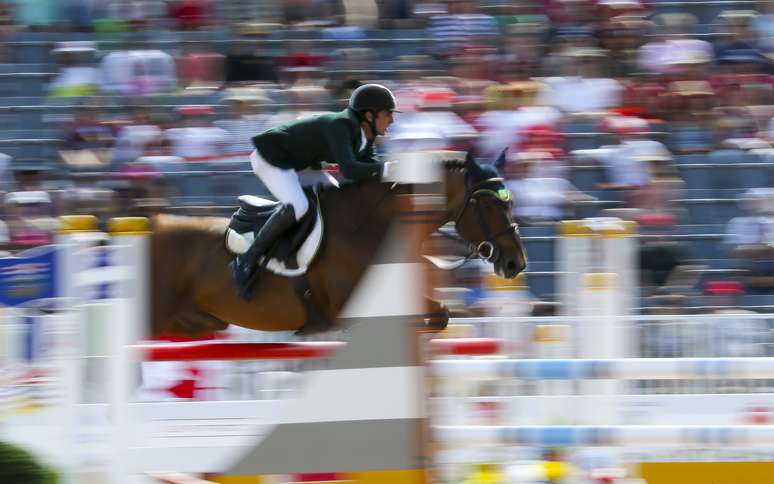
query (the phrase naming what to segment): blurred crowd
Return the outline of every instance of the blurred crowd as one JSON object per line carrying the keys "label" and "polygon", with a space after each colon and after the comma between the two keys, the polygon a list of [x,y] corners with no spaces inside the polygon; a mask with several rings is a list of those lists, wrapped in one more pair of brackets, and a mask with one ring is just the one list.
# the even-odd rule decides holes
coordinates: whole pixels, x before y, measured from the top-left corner
{"label": "blurred crowd", "polygon": [[[504,176],[514,195],[514,216],[528,234],[552,237],[555,222],[567,219],[609,215],[640,223],[642,283],[650,297],[666,293],[675,280],[700,270],[721,281],[742,282],[742,292],[770,296],[774,285],[773,229],[774,193],[769,187],[774,159],[774,108],[772,102],[772,56],[774,49],[774,15],[771,2],[679,3],[648,0],[550,0],[519,2],[496,0],[235,0],[223,3],[210,0],[17,0],[1,2],[0,51],[8,77],[17,80],[26,96],[3,96],[0,114],[24,112],[30,102],[38,107],[35,117],[16,117],[2,130],[0,180],[4,189],[0,243],[12,251],[48,242],[59,213],[91,213],[105,219],[113,215],[179,211],[226,214],[239,193],[265,193],[249,169],[250,137],[282,121],[344,107],[350,92],[363,82],[380,82],[394,90],[402,113],[378,147],[386,160],[414,150],[475,150],[479,157],[489,161],[508,148]],[[531,271],[552,267],[550,257],[531,257]],[[31,81],[42,77],[38,90]]]}

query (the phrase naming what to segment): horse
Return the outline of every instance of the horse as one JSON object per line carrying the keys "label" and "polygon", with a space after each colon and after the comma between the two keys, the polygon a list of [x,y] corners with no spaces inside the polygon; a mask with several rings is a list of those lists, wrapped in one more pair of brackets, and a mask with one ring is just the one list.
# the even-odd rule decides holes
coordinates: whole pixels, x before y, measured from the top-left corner
{"label": "horse", "polygon": [[[150,336],[172,335],[186,337],[201,337],[226,328],[230,324],[261,331],[298,331],[303,329],[309,317],[308,307],[301,301],[291,278],[280,276],[263,269],[254,286],[249,301],[241,298],[227,267],[233,257],[224,246],[224,233],[229,221],[225,218],[157,214],[151,220],[151,309]],[[334,321],[374,257],[389,228],[401,216],[400,195],[408,193],[410,186],[383,182],[368,182],[320,188],[319,197],[326,231],[316,256],[308,268],[306,276],[310,288],[315,295],[320,315],[330,321]],[[510,195],[496,169],[504,160],[504,152],[495,165],[479,164],[469,152],[464,161],[450,157],[442,161],[445,203],[432,223],[426,224],[425,238],[449,222],[454,222],[457,234],[471,247],[470,255],[485,258],[494,265],[495,273],[506,278],[513,278],[526,268],[527,258],[517,227],[512,217]]]}

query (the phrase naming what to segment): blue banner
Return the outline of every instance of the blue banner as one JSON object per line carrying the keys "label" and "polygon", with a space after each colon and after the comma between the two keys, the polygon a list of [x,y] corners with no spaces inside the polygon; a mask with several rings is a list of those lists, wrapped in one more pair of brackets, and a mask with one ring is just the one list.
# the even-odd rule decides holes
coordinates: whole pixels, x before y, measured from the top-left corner
{"label": "blue banner", "polygon": [[55,246],[46,246],[33,249],[14,257],[0,258],[0,305],[9,306],[18,306],[37,299],[54,297],[58,295],[56,288],[56,255],[57,251]]}

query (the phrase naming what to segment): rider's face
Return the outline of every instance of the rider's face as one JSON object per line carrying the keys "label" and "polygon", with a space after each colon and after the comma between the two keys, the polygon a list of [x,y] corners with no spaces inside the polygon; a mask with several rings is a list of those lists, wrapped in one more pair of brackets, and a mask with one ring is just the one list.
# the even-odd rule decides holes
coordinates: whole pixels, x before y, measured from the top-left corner
{"label": "rider's face", "polygon": [[393,112],[388,110],[384,110],[379,112],[376,118],[376,128],[378,135],[384,135],[389,127],[394,121],[393,116]]}

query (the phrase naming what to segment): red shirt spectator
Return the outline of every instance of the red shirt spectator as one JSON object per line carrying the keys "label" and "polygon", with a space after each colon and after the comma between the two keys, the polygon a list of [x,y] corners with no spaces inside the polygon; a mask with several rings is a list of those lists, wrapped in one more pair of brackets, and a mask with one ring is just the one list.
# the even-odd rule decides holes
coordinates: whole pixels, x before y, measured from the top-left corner
{"label": "red shirt spectator", "polygon": [[170,5],[169,15],[177,21],[177,26],[182,30],[195,30],[204,27],[208,24],[208,19],[214,18],[214,11],[212,3],[208,0],[178,0]]}

